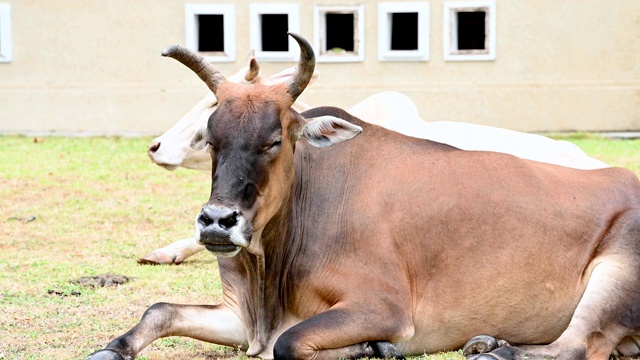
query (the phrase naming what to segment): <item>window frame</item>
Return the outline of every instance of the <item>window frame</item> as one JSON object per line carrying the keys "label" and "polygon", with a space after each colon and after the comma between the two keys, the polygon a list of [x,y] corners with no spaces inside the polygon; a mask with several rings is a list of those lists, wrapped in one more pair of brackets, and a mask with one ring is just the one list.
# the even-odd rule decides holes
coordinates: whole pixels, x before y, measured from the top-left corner
{"label": "window frame", "polygon": [[0,3],[0,62],[12,62],[12,35],[11,12],[11,4],[7,3]]}
{"label": "window frame", "polygon": [[[426,1],[422,2],[384,2],[378,4],[378,61],[428,61],[430,56],[430,44],[429,40],[430,34],[430,3]],[[394,13],[418,13],[418,50],[391,50],[392,25],[391,16]]]}
{"label": "window frame", "polygon": [[[365,53],[365,33],[364,28],[365,22],[363,5],[314,5],[314,48],[318,50],[317,59],[318,62],[360,62],[364,61]],[[353,14],[355,22],[354,29],[354,50],[339,54],[328,52],[325,47],[326,41],[326,13],[349,14]]]}
{"label": "window frame", "polygon": [[296,62],[299,56],[299,48],[293,37],[288,37],[288,51],[261,51],[261,15],[286,14],[288,19],[288,31],[300,34],[300,15],[299,4],[295,3],[253,3],[249,5],[249,38],[250,48],[255,50],[256,59],[260,61],[271,62],[280,62],[291,61]]}
{"label": "window frame", "polygon": [[[496,59],[496,40],[497,36],[496,23],[496,4],[495,0],[477,0],[475,1],[450,1],[444,3],[443,26],[443,56],[445,61],[492,61]],[[486,13],[485,20],[485,49],[469,50],[461,50],[457,49],[457,13],[467,11],[483,11]]]}
{"label": "window frame", "polygon": [[[234,62],[236,59],[236,22],[235,5],[231,4],[185,4],[185,43],[186,47],[201,54],[208,62]],[[207,52],[200,52],[198,48],[198,15],[222,15],[224,20],[223,26],[224,30],[224,50],[222,55],[207,55]]]}

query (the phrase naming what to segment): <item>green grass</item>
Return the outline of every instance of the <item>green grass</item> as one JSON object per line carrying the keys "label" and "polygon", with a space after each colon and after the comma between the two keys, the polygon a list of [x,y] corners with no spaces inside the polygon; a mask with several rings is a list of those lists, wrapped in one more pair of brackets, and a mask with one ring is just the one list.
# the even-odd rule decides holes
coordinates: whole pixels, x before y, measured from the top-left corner
{"label": "green grass", "polygon": [[627,168],[633,171],[637,174],[640,174],[640,139],[629,140],[613,139],[607,139],[597,134],[577,133],[575,134],[551,134],[552,138],[570,141],[580,147],[588,154],[613,166],[618,166]]}
{"label": "green grass", "polygon": [[[156,302],[194,303],[214,303],[220,301],[221,291],[215,259],[203,251],[179,266],[138,266],[135,260],[152,250],[192,234],[192,219],[209,195],[209,176],[189,170],[167,171],[152,164],[146,156],[146,148],[151,139],[48,137],[37,143],[27,137],[0,135],[0,359],[81,359],[135,325],[146,308]],[[140,359],[185,359],[244,358],[244,354],[231,349],[184,338],[170,338],[156,341],[140,354]],[[640,174],[640,141],[610,141],[594,136],[582,135],[568,138],[594,156],[611,164],[625,166]],[[73,284],[71,279],[113,273],[135,277],[134,281],[122,286],[92,289]],[[443,353],[424,358],[442,360],[462,359],[458,353]],[[10,218],[24,219],[36,216],[35,221],[27,222]]]}
{"label": "green grass", "polygon": [[[147,307],[158,301],[190,303],[206,303],[219,301],[221,291],[214,258],[202,253],[178,267],[160,267],[138,266],[135,260],[151,250],[192,234],[192,219],[208,196],[209,181],[207,176],[187,170],[168,172],[152,164],[146,156],[145,150],[151,139],[92,138],[88,139],[46,138],[44,142],[36,143],[25,137],[0,137],[0,247],[2,254],[0,266],[0,328],[9,330],[0,332],[0,357],[11,359],[80,359],[134,325]],[[88,289],[69,282],[84,276],[92,276],[113,272],[136,278],[132,283],[115,288]],[[181,349],[165,349],[159,341],[141,355],[155,358],[183,358]],[[36,220],[27,223],[12,218],[27,218],[35,215]],[[71,292],[80,292],[80,296],[72,296]]]}

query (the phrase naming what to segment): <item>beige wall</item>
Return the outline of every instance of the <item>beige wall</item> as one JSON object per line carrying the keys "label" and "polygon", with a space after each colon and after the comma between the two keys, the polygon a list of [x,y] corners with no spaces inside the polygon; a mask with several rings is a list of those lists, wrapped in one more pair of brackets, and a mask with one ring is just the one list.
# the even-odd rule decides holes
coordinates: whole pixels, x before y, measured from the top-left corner
{"label": "beige wall", "polygon": [[[579,2],[547,0],[497,0],[497,56],[495,61],[477,62],[445,62],[442,55],[442,36],[443,0],[430,0],[430,60],[426,62],[378,62],[377,57],[377,1],[317,0],[317,4],[365,4],[365,61],[358,63],[318,63],[321,78],[300,97],[311,105],[335,105],[347,108],[375,92],[393,90],[404,92],[416,102],[424,119],[466,121],[528,131],[593,130],[640,130],[640,0],[584,0]],[[206,89],[193,74],[173,60],[160,57],[160,50],[168,44],[184,44],[184,4],[206,1],[154,0],[67,0],[0,0],[11,4],[13,25],[13,62],[0,64],[0,132],[19,132],[160,133],[169,127],[205,94]],[[231,74],[243,65],[248,48],[248,11],[250,0],[235,1],[237,18],[237,62],[215,64],[226,74]],[[300,2],[301,35],[313,40],[313,2]],[[294,63],[262,63],[263,74],[272,74]]]}

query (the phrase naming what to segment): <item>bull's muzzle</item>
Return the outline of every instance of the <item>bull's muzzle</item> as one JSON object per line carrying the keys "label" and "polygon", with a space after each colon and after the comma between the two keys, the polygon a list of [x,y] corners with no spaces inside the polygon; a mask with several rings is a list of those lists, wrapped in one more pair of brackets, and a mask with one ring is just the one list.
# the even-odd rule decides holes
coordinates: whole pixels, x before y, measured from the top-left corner
{"label": "bull's muzzle", "polygon": [[223,207],[217,207],[208,205],[203,207],[201,212],[196,221],[196,237],[199,238],[199,243],[205,246],[206,249],[216,255],[229,256],[234,256],[240,251],[241,247],[248,246],[247,234],[250,237],[246,220],[238,211]]}

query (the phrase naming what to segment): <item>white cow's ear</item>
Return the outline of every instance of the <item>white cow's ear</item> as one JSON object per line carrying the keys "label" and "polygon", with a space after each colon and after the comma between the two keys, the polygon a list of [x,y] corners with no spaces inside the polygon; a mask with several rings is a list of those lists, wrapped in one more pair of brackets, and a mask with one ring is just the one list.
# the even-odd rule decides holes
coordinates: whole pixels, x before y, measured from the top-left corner
{"label": "white cow's ear", "polygon": [[362,132],[362,128],[338,117],[330,116],[320,116],[322,117],[308,118],[306,123],[302,129],[299,138],[304,139],[312,145],[316,147],[327,147],[353,138]]}
{"label": "white cow's ear", "polygon": [[246,60],[246,67],[247,69],[243,79],[248,83],[253,83],[257,81],[259,76],[260,71],[260,67],[255,57],[255,50],[251,49],[248,54]]}
{"label": "white cow's ear", "polygon": [[208,151],[209,143],[207,133],[207,126],[203,127],[200,127],[195,133],[190,143],[191,148],[197,151]]}
{"label": "white cow's ear", "polygon": [[[295,71],[296,67],[291,67],[271,76],[265,81],[267,85],[272,85],[281,84],[286,82],[290,80],[293,75]],[[320,75],[319,71],[314,70],[313,74],[307,86],[311,85],[315,81],[317,80]]]}

